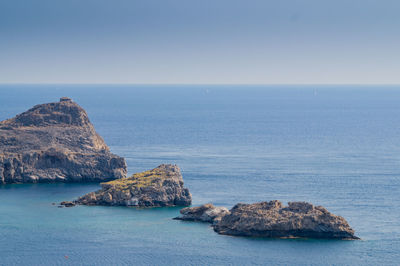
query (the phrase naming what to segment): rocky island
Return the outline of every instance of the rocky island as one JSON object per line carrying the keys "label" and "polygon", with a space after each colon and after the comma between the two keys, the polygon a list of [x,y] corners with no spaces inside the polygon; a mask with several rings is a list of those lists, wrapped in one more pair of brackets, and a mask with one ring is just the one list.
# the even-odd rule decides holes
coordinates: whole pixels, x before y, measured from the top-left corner
{"label": "rocky island", "polygon": [[116,155],[112,154],[102,138],[97,134],[84,109],[69,98],[64,97],[58,102],[37,105],[25,112],[13,118],[0,122],[0,184],[17,183],[60,182],[73,182],[104,181],[126,177],[126,164],[124,159]]}
{"label": "rocky island", "polygon": [[152,207],[179,206],[187,206],[191,204],[191,195],[188,189],[183,187],[184,183],[180,170],[178,166],[169,164],[163,164],[151,170],[135,174],[128,178],[123,178],[100,184],[103,188],[97,191],[89,193],[79,198],[73,203],[83,205],[98,205],[121,206]]}
{"label": "rocky island", "polygon": [[[354,231],[343,217],[337,216],[331,213],[321,206],[315,206],[306,202],[289,202],[288,206],[284,206],[280,201],[274,200],[274,201],[254,203],[254,204],[237,204],[229,211],[221,210],[211,204],[207,204],[199,207],[185,208],[181,210],[182,216],[176,218],[182,220],[211,222],[215,232],[226,235],[257,237],[284,238],[311,238],[334,239],[360,239],[354,235]],[[213,213],[217,215],[209,215]]]}

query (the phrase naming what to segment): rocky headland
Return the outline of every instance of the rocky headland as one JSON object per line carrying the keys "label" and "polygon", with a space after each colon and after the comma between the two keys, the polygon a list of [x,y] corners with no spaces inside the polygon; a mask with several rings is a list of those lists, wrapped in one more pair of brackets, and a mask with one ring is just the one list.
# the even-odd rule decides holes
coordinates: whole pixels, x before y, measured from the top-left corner
{"label": "rocky headland", "polygon": [[151,170],[135,174],[128,178],[123,178],[100,184],[102,187],[99,191],[88,193],[74,202],[81,205],[97,205],[120,206],[151,207],[180,206],[187,206],[191,204],[191,195],[188,189],[184,187],[184,182],[179,167],[175,165],[167,164],[163,164]]}
{"label": "rocky headland", "polygon": [[[230,211],[216,211],[215,207],[211,204],[207,204],[199,207],[186,208],[181,210],[182,216],[176,219],[185,220],[211,222],[215,232],[226,235],[256,237],[283,238],[311,238],[334,239],[360,239],[354,235],[354,231],[343,217],[334,215],[321,206],[315,206],[306,202],[289,202],[288,206],[284,206],[280,201],[275,201],[255,203],[253,204],[236,204]],[[207,215],[212,211],[219,214],[214,216]]]}
{"label": "rocky headland", "polygon": [[73,182],[106,181],[126,177],[126,164],[124,159],[116,155],[112,154],[102,138],[97,134],[84,109],[69,98],[64,97],[58,102],[37,105],[25,112],[13,118],[0,122],[0,184],[17,183],[60,182]]}

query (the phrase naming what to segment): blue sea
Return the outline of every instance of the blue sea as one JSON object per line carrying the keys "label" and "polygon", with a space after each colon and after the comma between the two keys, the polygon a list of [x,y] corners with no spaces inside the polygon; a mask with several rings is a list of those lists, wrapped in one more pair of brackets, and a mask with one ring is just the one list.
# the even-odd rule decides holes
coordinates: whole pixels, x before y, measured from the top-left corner
{"label": "blue sea", "polygon": [[105,140],[112,152],[126,158],[130,174],[153,168],[163,163],[174,163],[181,167],[185,183],[193,195],[193,206],[211,202],[217,205],[230,207],[239,202],[248,203],[273,200],[290,201],[306,201],[325,206],[329,211],[345,217],[362,241],[244,238],[218,235],[206,224],[177,221],[171,219],[179,214],[179,208],[140,209],[121,207],[100,207],[80,206],[72,208],[58,208],[51,203],[75,199],[79,196],[99,188],[99,184],[21,184],[0,186],[0,265],[395,265],[400,263],[400,86],[313,86],[179,85],[0,85],[0,120],[10,118],[37,104],[58,101],[61,96],[71,97],[86,110],[97,131]]}

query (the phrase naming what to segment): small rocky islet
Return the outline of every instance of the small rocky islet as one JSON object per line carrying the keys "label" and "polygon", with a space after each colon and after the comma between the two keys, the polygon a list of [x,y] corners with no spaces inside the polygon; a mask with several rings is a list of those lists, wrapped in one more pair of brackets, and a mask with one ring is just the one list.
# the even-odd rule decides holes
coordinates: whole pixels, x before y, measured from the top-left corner
{"label": "small rocky islet", "polygon": [[102,187],[99,191],[88,193],[74,202],[81,205],[97,205],[120,206],[151,207],[184,206],[188,206],[192,203],[192,198],[188,189],[183,187],[184,183],[180,170],[178,166],[169,164],[163,164],[154,169],[135,174],[128,178],[123,178],[100,184]]}
{"label": "small rocky islet", "polygon": [[185,208],[180,211],[182,215],[174,219],[180,220],[210,222],[215,232],[225,235],[255,237],[282,238],[306,238],[329,239],[360,239],[354,235],[354,231],[343,217],[334,215],[321,206],[315,206],[310,203],[304,202],[289,202],[288,206],[284,206],[280,201],[275,200],[267,202],[262,202],[251,204],[238,203],[229,211],[223,207],[216,207],[211,204],[207,204],[197,207]]}
{"label": "small rocky islet", "polygon": [[176,220],[191,221],[206,222],[214,224],[218,221],[224,216],[228,214],[229,214],[229,210],[225,207],[217,207],[210,203],[195,207],[190,207],[184,208],[180,210],[181,216],[175,217],[174,219]]}
{"label": "small rocky islet", "polygon": [[[184,187],[183,179],[179,167],[175,165],[163,164],[151,170],[135,174],[126,179],[127,169],[124,158],[112,154],[102,138],[97,134],[84,109],[67,97],[62,97],[59,102],[37,105],[16,117],[0,122],[0,184],[51,182],[103,182],[100,190],[86,194],[74,201],[62,201],[58,207],[72,207],[76,205],[96,205],[146,207],[189,206],[193,201],[188,189]],[[304,202],[289,202],[287,207],[277,200],[250,204],[237,203],[232,209],[206,204],[201,206],[183,208],[180,212],[182,216],[174,218],[179,220],[207,222],[211,224],[215,232],[226,235],[285,238],[297,238],[358,239],[345,219],[329,212],[323,207]]]}

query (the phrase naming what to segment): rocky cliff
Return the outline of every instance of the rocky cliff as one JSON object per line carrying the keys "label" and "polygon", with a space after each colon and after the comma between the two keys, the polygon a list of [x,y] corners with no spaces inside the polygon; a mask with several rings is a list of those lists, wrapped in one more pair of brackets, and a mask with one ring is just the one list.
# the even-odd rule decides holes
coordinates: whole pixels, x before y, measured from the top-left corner
{"label": "rocky cliff", "polygon": [[15,183],[62,182],[103,181],[126,177],[126,164],[124,159],[111,153],[102,138],[97,134],[86,113],[80,106],[64,96],[59,102],[37,105],[25,112],[13,118],[0,122],[0,184]]}
{"label": "rocky cliff", "polygon": [[187,206],[191,204],[191,195],[188,189],[183,187],[183,179],[179,167],[175,165],[163,164],[152,170],[134,174],[130,177],[116,180],[101,184],[103,189],[84,195],[74,203],[84,205],[100,205],[123,206],[152,207],[177,206]]}

